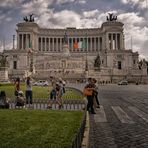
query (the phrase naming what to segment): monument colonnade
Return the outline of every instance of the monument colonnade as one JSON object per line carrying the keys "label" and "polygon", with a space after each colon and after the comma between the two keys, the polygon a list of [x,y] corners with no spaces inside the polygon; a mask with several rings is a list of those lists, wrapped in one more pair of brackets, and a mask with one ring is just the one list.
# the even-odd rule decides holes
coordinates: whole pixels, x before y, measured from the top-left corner
{"label": "monument colonnade", "polygon": [[[111,33],[107,33],[105,39],[104,36],[91,36],[83,37],[85,36],[73,37],[68,37],[68,41],[69,49],[71,52],[95,52],[100,51],[104,49],[111,50],[117,50],[124,49],[124,45],[121,32],[119,33],[109,32]],[[17,48],[20,49],[25,49],[30,47],[28,46],[33,46],[30,48],[34,48],[33,45],[32,41],[34,41],[33,37],[34,38],[37,37],[36,41],[35,45],[36,44],[37,49],[34,49],[43,52],[57,52],[62,51],[64,41],[63,40],[63,36],[51,36],[37,35],[35,36],[31,33],[19,33],[17,37],[18,39]],[[74,49],[74,45],[77,41],[78,45],[81,42],[85,42],[86,46],[86,50],[85,48]],[[107,45],[103,44],[104,40],[106,40]]]}

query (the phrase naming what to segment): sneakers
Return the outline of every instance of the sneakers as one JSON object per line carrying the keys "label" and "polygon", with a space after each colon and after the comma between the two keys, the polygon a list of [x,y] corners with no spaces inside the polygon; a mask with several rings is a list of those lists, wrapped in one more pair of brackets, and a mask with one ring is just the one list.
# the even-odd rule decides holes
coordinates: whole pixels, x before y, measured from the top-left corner
{"label": "sneakers", "polygon": [[91,114],[97,114],[95,112],[91,112]]}
{"label": "sneakers", "polygon": [[63,105],[59,105],[59,109],[62,109],[63,107]]}
{"label": "sneakers", "polygon": [[52,109],[52,107],[51,106],[47,106],[47,109]]}

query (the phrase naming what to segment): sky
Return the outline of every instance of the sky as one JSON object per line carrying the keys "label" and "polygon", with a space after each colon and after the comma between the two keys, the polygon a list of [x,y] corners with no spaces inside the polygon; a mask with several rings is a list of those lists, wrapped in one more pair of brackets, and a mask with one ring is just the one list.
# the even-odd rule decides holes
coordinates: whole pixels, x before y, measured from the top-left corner
{"label": "sky", "polygon": [[4,47],[7,49],[12,49],[12,36],[16,34],[16,24],[22,22],[23,22],[23,17],[33,13],[35,18],[35,22],[39,24],[40,27],[51,28],[63,28],[67,27],[86,28],[100,28],[102,23],[106,21],[106,17],[109,12],[114,14],[118,16],[118,21],[123,22],[124,26],[125,46],[127,50],[132,48],[133,52],[138,51],[140,55],[140,58],[144,58],[148,60],[148,0],[0,0],[0,51],[3,51]]}

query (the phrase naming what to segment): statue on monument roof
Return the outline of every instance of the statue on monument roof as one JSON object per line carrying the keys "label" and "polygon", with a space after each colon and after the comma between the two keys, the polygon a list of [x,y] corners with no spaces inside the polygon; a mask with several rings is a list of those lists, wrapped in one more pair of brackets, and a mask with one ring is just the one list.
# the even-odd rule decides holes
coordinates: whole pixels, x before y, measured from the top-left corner
{"label": "statue on monument roof", "polygon": [[26,22],[34,22],[34,18],[33,15],[35,14],[30,14],[28,18],[28,16],[26,16],[22,19]]}
{"label": "statue on monument roof", "polygon": [[67,44],[68,42],[68,36],[66,32],[65,31],[64,38],[64,44]]}
{"label": "statue on monument roof", "polygon": [[112,13],[108,13],[108,16],[106,17],[107,19],[107,21],[116,21],[117,20],[117,16]]}

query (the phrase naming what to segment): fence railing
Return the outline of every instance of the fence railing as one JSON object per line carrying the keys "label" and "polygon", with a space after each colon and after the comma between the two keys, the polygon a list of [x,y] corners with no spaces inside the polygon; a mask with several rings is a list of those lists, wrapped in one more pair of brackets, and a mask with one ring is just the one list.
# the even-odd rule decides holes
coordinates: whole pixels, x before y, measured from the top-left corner
{"label": "fence railing", "polygon": [[81,124],[80,128],[79,129],[72,142],[71,148],[81,148],[83,138],[86,124],[86,111],[85,111]]}
{"label": "fence railing", "polygon": [[[65,110],[81,110],[85,108],[85,100],[73,99],[64,99],[63,101],[63,105],[62,109]],[[49,100],[47,99],[35,99],[32,104],[25,104],[25,107],[26,107],[33,109],[47,109],[48,103],[49,105]],[[58,104],[56,100],[50,100],[50,105],[52,108],[53,109],[59,109],[59,108]],[[11,100],[9,103],[10,107],[8,108],[12,109],[17,108],[16,103],[16,101],[15,100]],[[22,106],[18,108],[23,108],[24,106]]]}

